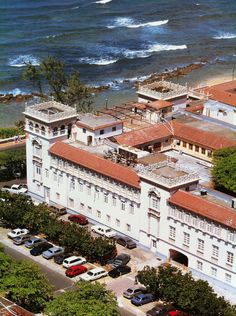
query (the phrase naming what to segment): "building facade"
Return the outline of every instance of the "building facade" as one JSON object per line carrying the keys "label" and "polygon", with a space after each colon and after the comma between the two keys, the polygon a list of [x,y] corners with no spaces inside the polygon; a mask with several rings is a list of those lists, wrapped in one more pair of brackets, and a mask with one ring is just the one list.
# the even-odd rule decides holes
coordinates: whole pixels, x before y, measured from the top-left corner
{"label": "building facade", "polygon": [[146,166],[138,164],[133,168],[123,166],[105,159],[101,155],[88,151],[95,146],[80,148],[80,139],[76,137],[77,115],[74,109],[54,102],[48,102],[25,108],[27,143],[27,176],[29,192],[36,199],[44,202],[62,204],[72,213],[80,213],[88,217],[91,222],[103,224],[137,241],[140,245],[149,249],[165,261],[172,260],[185,267],[195,274],[231,291],[236,293],[236,251],[236,213],[228,207],[222,207],[197,195],[199,178],[197,174],[187,170],[177,168],[173,162],[164,161]]}

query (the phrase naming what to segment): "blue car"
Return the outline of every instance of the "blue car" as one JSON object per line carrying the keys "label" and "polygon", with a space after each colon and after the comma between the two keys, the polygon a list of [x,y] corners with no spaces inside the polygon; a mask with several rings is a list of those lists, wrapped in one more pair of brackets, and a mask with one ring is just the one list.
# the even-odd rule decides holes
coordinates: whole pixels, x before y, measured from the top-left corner
{"label": "blue car", "polygon": [[145,293],[147,294],[140,294],[135,296],[131,299],[131,303],[134,305],[139,306],[155,301],[155,299],[154,295],[150,293]]}

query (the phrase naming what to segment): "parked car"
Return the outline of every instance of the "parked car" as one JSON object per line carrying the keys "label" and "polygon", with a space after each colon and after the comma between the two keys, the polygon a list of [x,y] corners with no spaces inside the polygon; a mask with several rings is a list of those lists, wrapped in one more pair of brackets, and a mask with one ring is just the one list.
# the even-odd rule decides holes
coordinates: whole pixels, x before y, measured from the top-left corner
{"label": "parked car", "polygon": [[31,238],[27,241],[25,243],[25,247],[30,248],[32,248],[41,244],[45,243],[46,241],[45,239],[35,236],[31,236]]}
{"label": "parked car", "polygon": [[77,223],[81,225],[87,225],[88,223],[88,221],[86,217],[82,215],[78,215],[72,214],[74,215],[70,215],[68,216],[68,220],[69,220],[73,222]]}
{"label": "parked car", "polygon": [[122,253],[118,255],[114,260],[112,264],[112,265],[114,268],[120,266],[125,265],[129,262],[131,257],[130,256],[130,255],[123,253]]}
{"label": "parked car", "polygon": [[28,190],[25,186],[24,188],[21,184],[13,184],[12,186],[4,185],[2,189],[1,190],[1,191],[6,192],[8,192],[12,194],[26,194]]}
{"label": "parked car", "polygon": [[63,263],[63,267],[67,268],[77,265],[81,265],[85,263],[86,263],[86,259],[82,257],[75,256],[71,256],[71,257],[64,259]]}
{"label": "parked car", "polygon": [[99,225],[95,225],[91,227],[91,231],[92,231],[103,236],[108,238],[112,238],[116,236],[116,232],[109,228],[105,226]]}
{"label": "parked car", "polygon": [[175,309],[176,310],[169,311],[167,315],[170,316],[191,316],[191,315],[183,311]]}
{"label": "parked car", "polygon": [[18,236],[13,239],[13,243],[16,245],[21,245],[23,244],[31,238],[31,235],[29,234],[24,235]]}
{"label": "parked car", "polygon": [[87,270],[87,268],[82,265],[74,265],[76,266],[72,266],[66,270],[65,274],[67,275],[65,276],[72,277],[73,277],[81,274],[86,272]]}
{"label": "parked car", "polygon": [[60,247],[53,246],[55,247],[50,248],[42,253],[43,258],[48,259],[52,259],[55,255],[60,254],[62,254],[64,252],[64,248]]}
{"label": "parked car", "polygon": [[136,295],[144,293],[147,290],[143,287],[138,285],[137,286],[131,287],[127,289],[127,290],[123,292],[123,297],[128,298],[126,299],[131,299]]}
{"label": "parked car", "polygon": [[49,207],[50,211],[54,213],[59,216],[67,214],[67,211],[65,207],[61,205],[54,203],[56,204],[52,203],[54,204],[49,204]]}
{"label": "parked car", "polygon": [[154,295],[150,293],[145,293],[147,294],[139,294],[135,296],[131,299],[131,303],[134,305],[139,306],[155,301],[155,299]]}
{"label": "parked car", "polygon": [[128,237],[124,236],[116,236],[115,239],[116,242],[121,245],[129,249],[131,249],[136,248],[136,244],[133,240]]}
{"label": "parked car", "polygon": [[84,273],[80,276],[80,280],[89,281],[93,281],[99,279],[108,275],[108,272],[102,268],[95,268],[91,270],[85,273]]}
{"label": "parked car", "polygon": [[40,255],[45,251],[53,247],[53,245],[49,243],[46,242],[44,243],[32,248],[30,251],[30,254],[34,256],[36,256]]}
{"label": "parked car", "polygon": [[115,268],[110,271],[109,271],[108,275],[112,277],[112,278],[116,278],[120,276],[131,272],[131,268],[130,267],[126,265],[121,265],[123,266],[119,266]]}
{"label": "parked car", "polygon": [[172,310],[173,310],[173,306],[171,305],[158,305],[152,308],[153,309],[148,310],[146,315],[149,316],[167,316],[168,312]]}
{"label": "parked car", "polygon": [[12,239],[18,236],[20,236],[24,235],[29,234],[29,230],[24,228],[23,229],[19,228],[17,228],[13,230],[7,234],[8,237]]}
{"label": "parked car", "polygon": [[64,252],[64,253],[57,255],[53,256],[55,257],[53,258],[55,263],[61,265],[63,263],[64,259],[71,257],[73,254],[73,253]]}

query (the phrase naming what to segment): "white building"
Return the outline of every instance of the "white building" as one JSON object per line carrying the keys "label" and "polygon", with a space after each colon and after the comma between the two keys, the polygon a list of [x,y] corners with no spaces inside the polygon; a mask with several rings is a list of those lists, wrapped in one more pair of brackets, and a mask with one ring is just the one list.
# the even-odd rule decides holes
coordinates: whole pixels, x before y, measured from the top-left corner
{"label": "white building", "polygon": [[[104,224],[134,239],[141,245],[148,248],[164,260],[173,260],[185,265],[195,274],[228,289],[229,291],[236,292],[236,212],[228,207],[224,207],[196,194],[199,179],[196,173],[176,168],[175,164],[166,161],[146,166],[138,165],[133,169],[125,167],[105,159],[99,154],[89,152],[96,146],[85,146],[81,149],[80,131],[80,123],[76,122],[76,114],[74,109],[54,102],[48,102],[25,108],[27,140],[27,162],[28,184],[30,194],[41,201],[52,202],[64,205],[70,212],[78,212],[88,217],[90,221]],[[114,126],[119,126],[118,130],[110,132],[119,132],[120,126],[118,122],[113,122]],[[102,146],[101,139],[98,147]]]}

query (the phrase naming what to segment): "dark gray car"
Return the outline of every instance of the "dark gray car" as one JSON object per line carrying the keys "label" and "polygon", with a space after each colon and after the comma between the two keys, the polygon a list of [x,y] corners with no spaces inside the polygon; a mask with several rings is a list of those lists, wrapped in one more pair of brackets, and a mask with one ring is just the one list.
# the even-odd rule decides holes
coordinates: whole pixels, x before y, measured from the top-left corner
{"label": "dark gray car", "polygon": [[28,248],[30,249],[41,244],[45,243],[47,241],[44,239],[39,237],[33,236],[27,241],[26,241],[24,245]]}
{"label": "dark gray car", "polygon": [[116,236],[115,239],[116,242],[121,245],[129,249],[131,249],[136,248],[136,244],[133,240],[128,237],[124,236]]}
{"label": "dark gray car", "polygon": [[123,265],[125,265],[129,262],[131,257],[130,256],[130,255],[123,253],[121,253],[121,254],[117,256],[114,260],[112,264],[113,268]]}

